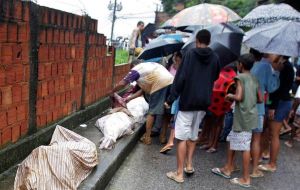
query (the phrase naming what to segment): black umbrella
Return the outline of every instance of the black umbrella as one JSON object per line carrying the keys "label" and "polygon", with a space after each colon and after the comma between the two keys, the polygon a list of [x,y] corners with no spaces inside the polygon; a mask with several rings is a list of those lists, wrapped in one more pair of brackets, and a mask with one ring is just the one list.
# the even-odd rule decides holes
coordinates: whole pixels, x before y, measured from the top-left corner
{"label": "black umbrella", "polygon": [[[240,54],[241,47],[242,41],[244,35],[243,31],[239,28],[232,24],[226,23],[223,23],[219,24],[204,28],[211,32],[211,42],[210,46],[218,55],[221,62],[222,67],[236,60]],[[190,49],[196,47],[196,41],[195,43],[197,31],[189,38],[189,39],[182,48],[183,52],[185,52]]]}
{"label": "black umbrella", "polygon": [[180,50],[184,44],[181,37],[177,34],[166,34],[168,35],[163,35],[153,40],[148,44],[144,50],[138,57],[138,59],[142,59],[146,60],[158,57],[161,57],[166,56]]}
{"label": "black umbrella", "polygon": [[142,33],[142,36],[145,38],[150,38],[152,37],[154,32],[155,32],[157,28],[156,28],[155,24],[151,23],[150,23],[148,24],[147,24]]}

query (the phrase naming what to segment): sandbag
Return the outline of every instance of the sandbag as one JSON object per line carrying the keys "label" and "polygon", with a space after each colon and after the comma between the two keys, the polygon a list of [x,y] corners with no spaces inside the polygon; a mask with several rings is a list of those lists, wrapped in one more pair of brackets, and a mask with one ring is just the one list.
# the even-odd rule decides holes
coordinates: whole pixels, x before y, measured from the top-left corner
{"label": "sandbag", "polygon": [[125,108],[119,109],[119,112],[113,113],[113,112],[97,120],[95,126],[103,133],[104,137],[100,139],[100,144],[99,149],[112,149],[118,138],[123,136],[132,134],[134,129],[136,125],[143,123],[145,120],[145,116],[149,108],[148,104],[143,97],[139,97],[134,99],[127,103],[126,108],[128,109],[124,111]]}
{"label": "sandbag", "polygon": [[133,133],[133,132],[132,128],[134,123],[132,118],[125,113],[123,112],[116,112],[118,113],[113,113],[105,116],[97,120],[95,126],[103,133],[104,137],[100,139],[100,149],[111,149],[116,142],[117,139],[125,135],[128,135]]}
{"label": "sandbag", "polygon": [[19,165],[15,179],[14,186],[14,190],[30,190],[34,189],[43,190],[76,190],[82,181],[89,175],[92,170],[98,163],[97,149],[95,144],[87,139],[67,129],[57,125],[52,137],[51,143],[47,146],[41,146],[33,150],[31,154]]}

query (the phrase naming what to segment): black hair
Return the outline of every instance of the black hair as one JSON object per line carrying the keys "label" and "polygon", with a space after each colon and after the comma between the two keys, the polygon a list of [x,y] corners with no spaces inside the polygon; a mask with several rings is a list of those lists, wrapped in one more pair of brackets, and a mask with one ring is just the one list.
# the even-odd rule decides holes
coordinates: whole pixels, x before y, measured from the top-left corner
{"label": "black hair", "polygon": [[283,56],[284,61],[285,60],[287,60],[291,57],[289,56]]}
{"label": "black hair", "polygon": [[139,59],[135,59],[131,61],[131,65],[134,66],[135,66],[143,62],[143,60]]}
{"label": "black hair", "polygon": [[181,52],[179,51],[177,51],[176,54],[176,56],[182,59],[182,57],[183,57]]}
{"label": "black hair", "polygon": [[139,21],[137,24],[137,26],[144,25],[144,22],[143,21]]}
{"label": "black hair", "polygon": [[263,53],[262,53],[257,50],[253,48],[251,48],[249,52],[253,55],[256,61],[260,61],[262,59],[263,55]]}
{"label": "black hair", "polygon": [[211,39],[211,35],[209,31],[205,29],[203,29],[199,31],[196,36],[196,40],[201,43],[205,43],[203,44],[209,45]]}
{"label": "black hair", "polygon": [[241,63],[243,65],[244,69],[249,71],[252,68],[255,61],[255,59],[253,55],[249,53],[248,54],[244,54],[240,56],[238,60],[240,64]]}

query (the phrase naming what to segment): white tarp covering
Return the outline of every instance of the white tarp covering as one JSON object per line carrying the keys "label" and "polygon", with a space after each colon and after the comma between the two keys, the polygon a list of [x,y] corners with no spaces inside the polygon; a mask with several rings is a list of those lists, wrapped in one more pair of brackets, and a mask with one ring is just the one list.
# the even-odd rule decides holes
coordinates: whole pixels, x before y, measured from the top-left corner
{"label": "white tarp covering", "polygon": [[98,159],[96,145],[89,140],[69,130],[58,125],[54,132],[49,146],[41,146],[33,150],[31,154],[19,165],[15,179],[14,190],[31,190],[35,189],[42,190],[76,190],[80,183],[89,175],[92,170],[98,163]]}

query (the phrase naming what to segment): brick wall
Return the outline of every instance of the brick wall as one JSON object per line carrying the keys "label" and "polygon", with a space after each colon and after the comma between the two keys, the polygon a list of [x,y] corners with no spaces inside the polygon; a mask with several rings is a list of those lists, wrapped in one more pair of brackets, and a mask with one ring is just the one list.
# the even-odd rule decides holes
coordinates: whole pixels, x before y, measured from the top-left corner
{"label": "brick wall", "polygon": [[115,67],[114,80],[116,83],[123,79],[126,74],[127,74],[130,69],[130,64],[124,64],[120,65],[116,65]]}
{"label": "brick wall", "polygon": [[[22,2],[19,0],[0,0],[0,122],[0,147],[3,147],[10,143],[13,143],[30,132],[47,126],[54,122],[83,108],[94,103],[105,96],[112,86],[113,80],[114,50],[108,55],[105,35],[97,33],[97,21],[87,16],[80,16],[57,10],[38,6],[31,2]],[[128,65],[121,66],[115,66],[115,80],[118,81],[130,70]],[[37,19],[36,28],[32,23],[35,17]],[[37,39],[37,44],[33,44],[34,40],[31,39]]]}
{"label": "brick wall", "polygon": [[29,83],[29,27],[28,23],[29,15],[20,1],[0,1],[0,57],[0,133],[1,131],[0,140],[1,145],[10,142],[16,142],[21,136],[26,134],[28,127],[28,106],[29,90],[28,92]]}

